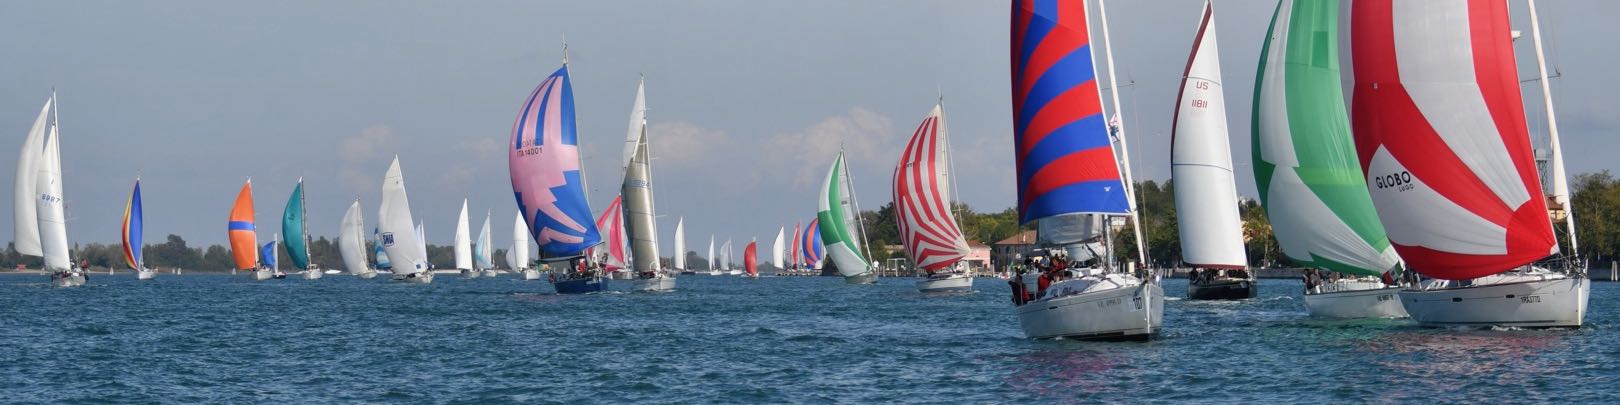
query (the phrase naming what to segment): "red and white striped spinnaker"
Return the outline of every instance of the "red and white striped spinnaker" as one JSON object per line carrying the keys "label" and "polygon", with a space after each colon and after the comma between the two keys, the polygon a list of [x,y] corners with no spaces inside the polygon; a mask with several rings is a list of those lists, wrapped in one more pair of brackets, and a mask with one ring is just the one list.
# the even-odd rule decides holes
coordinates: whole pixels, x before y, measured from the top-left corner
{"label": "red and white striped spinnaker", "polygon": [[908,142],[895,170],[893,193],[895,216],[901,242],[914,265],[930,273],[950,266],[967,255],[970,250],[951,211],[948,139],[942,109],[937,103],[916,130]]}
{"label": "red and white striped spinnaker", "polygon": [[607,253],[607,258],[601,264],[606,271],[611,271],[628,268],[626,257],[626,240],[625,225],[623,220],[622,195],[615,197],[598,218],[596,222],[597,227],[601,232],[604,246],[595,247],[590,250],[593,256]]}
{"label": "red and white striped spinnaker", "polygon": [[1506,2],[1490,0],[1444,0],[1420,1],[1359,0],[1347,3],[1349,45],[1341,48],[1344,79],[1357,151],[1375,205],[1390,240],[1409,267],[1433,278],[1468,279],[1507,271],[1558,252],[1533,159],[1510,35],[1511,29]]}

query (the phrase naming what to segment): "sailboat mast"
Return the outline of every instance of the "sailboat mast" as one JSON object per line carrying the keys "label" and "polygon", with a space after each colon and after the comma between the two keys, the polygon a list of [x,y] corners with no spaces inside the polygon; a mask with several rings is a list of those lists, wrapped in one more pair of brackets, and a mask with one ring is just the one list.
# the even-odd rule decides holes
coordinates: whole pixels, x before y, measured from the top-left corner
{"label": "sailboat mast", "polygon": [[1572,256],[1579,260],[1578,244],[1572,205],[1571,207],[1554,108],[1550,92],[1550,86],[1545,59],[1535,0],[1527,0],[1533,41],[1548,128],[1549,144],[1551,151],[1550,171],[1551,192],[1554,202],[1561,206],[1565,212],[1566,229]]}
{"label": "sailboat mast", "polygon": [[[1149,267],[1145,252],[1145,237],[1135,197],[1134,181],[1131,172],[1130,156],[1123,117],[1120,113],[1121,103],[1119,99],[1118,84],[1115,72],[1115,65],[1110,38],[1106,13],[1105,0],[1098,0],[1099,15],[1102,27],[1105,58],[1108,72],[1110,92],[1115,114],[1120,117],[1119,123],[1115,127],[1120,148],[1120,163],[1122,167],[1123,181],[1135,237],[1139,263],[1144,267]],[[1104,224],[1105,228],[1111,226],[1111,220]]]}
{"label": "sailboat mast", "polygon": [[951,199],[950,205],[948,208],[952,213],[958,229],[965,229],[964,222],[960,211],[957,207],[957,203],[961,201],[956,183],[956,179],[954,165],[954,153],[953,153],[944,111],[943,110],[943,95],[940,94],[937,103],[939,105],[940,113],[938,119],[938,126],[940,135],[943,141],[946,166],[946,176],[948,179],[946,186],[950,188],[949,194]]}
{"label": "sailboat mast", "polygon": [[305,262],[310,267],[306,270],[316,268],[312,262],[312,256],[310,253],[310,247],[312,243],[308,229],[307,218],[306,190],[302,187],[303,181],[301,176],[298,181],[299,185],[300,211],[300,224],[303,232],[303,240],[305,244]]}

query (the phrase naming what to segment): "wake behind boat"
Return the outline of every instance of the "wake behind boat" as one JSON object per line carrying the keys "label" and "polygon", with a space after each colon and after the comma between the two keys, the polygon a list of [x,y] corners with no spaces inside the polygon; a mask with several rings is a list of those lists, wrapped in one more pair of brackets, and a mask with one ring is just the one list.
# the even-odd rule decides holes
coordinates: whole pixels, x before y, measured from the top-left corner
{"label": "wake behind boat", "polygon": [[[1013,4],[1011,49],[1044,49],[1042,56],[1012,52],[1012,68],[1014,132],[1020,223],[1054,221],[1056,226],[1090,221],[1089,215],[1128,215],[1135,218],[1128,163],[1115,158],[1114,141],[1122,150],[1126,147],[1123,124],[1109,128],[1105,123],[1101,97],[1089,54],[1088,14],[1084,1],[1062,13],[1053,1],[1023,1]],[[1162,325],[1163,291],[1154,278],[1104,269],[1052,269],[1047,276],[1067,277],[1034,294],[1027,294],[1021,266],[1011,280],[1015,310],[1025,335],[1030,338],[1068,338],[1106,340],[1140,340],[1155,337]],[[1073,109],[1052,105],[1041,94],[1076,94],[1096,102],[1072,102]],[[1067,82],[1040,79],[1058,72],[1081,72],[1082,81]],[[1041,150],[1039,145],[1095,145],[1082,150]],[[1111,47],[1107,47],[1106,13],[1100,19],[1112,77]],[[1139,263],[1146,261],[1139,225],[1136,236]],[[1084,240],[1066,240],[1060,247],[1085,247]],[[1057,64],[1037,65],[1030,59],[1037,56]],[[1031,118],[1037,116],[1046,117],[1041,125],[1033,125]],[[1116,86],[1112,87],[1116,111],[1119,105]],[[1111,255],[1102,255],[1098,261],[1107,266]]]}

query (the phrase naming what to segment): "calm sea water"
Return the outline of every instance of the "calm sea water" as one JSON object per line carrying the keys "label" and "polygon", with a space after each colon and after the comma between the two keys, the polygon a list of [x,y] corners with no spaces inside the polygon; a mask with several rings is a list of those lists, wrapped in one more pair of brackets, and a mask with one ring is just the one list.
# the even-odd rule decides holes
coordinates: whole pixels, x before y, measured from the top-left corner
{"label": "calm sea water", "polygon": [[1532,402],[1616,401],[1611,386],[1620,375],[1620,336],[1615,327],[1620,284],[1595,283],[1586,329],[1549,331],[1422,329],[1403,321],[1326,322],[1305,318],[1297,281],[1265,280],[1259,299],[1240,302],[1185,302],[1183,280],[1167,280],[1166,335],[1147,344],[1023,340],[1001,280],[980,279],[975,294],[924,297],[905,279],[885,279],[877,286],[847,286],[838,278],[681,277],[677,293],[557,296],[542,282],[444,276],[427,286],[336,276],[256,282],[226,275],[163,275],[153,282],[137,282],[132,275],[93,275],[89,288],[51,289],[43,275],[0,275],[0,402],[64,401],[94,403],[206,402],[343,402],[520,403],[627,402],[746,403],[1019,402],[1267,401]]}

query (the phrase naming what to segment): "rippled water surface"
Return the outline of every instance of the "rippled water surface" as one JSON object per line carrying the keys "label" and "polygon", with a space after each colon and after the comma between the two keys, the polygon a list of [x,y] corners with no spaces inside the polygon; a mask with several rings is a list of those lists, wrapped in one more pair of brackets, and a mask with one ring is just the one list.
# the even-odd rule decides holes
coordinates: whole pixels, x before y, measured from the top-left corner
{"label": "rippled water surface", "polygon": [[94,275],[87,288],[51,289],[44,275],[0,275],[0,402],[466,402],[578,403],[629,402],[745,403],[804,402],[1009,402],[1276,401],[1341,402],[1348,400],[1407,401],[1616,402],[1607,385],[1620,376],[1620,341],[1614,330],[1620,284],[1594,283],[1586,329],[1549,331],[1422,329],[1403,321],[1328,322],[1305,318],[1296,280],[1265,280],[1259,299],[1237,302],[1185,302],[1184,280],[1167,280],[1166,333],[1148,344],[1023,340],[1001,279],[980,279],[973,295],[923,296],[908,279],[885,279],[875,286],[847,286],[838,278],[684,276],[676,293],[557,296],[546,283],[443,275],[428,286],[337,276],[257,282],[225,275],[162,275],[155,281],[137,282],[132,275]]}

